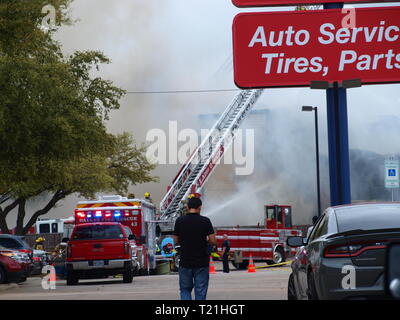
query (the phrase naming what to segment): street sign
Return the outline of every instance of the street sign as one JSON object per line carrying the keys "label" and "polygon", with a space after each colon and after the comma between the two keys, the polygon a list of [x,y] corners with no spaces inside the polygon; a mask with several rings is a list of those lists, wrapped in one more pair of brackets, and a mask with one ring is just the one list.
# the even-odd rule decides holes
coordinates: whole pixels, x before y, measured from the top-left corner
{"label": "street sign", "polygon": [[239,88],[251,88],[309,86],[311,81],[327,81],[331,82],[352,79],[360,79],[365,84],[390,83],[400,82],[400,7],[386,7],[382,8],[356,8],[351,17],[340,9],[301,11],[240,13],[234,18],[233,28],[234,81]]}
{"label": "street sign", "polygon": [[399,161],[397,160],[386,160],[385,163],[385,187],[388,188],[399,188],[400,185],[399,180]]}
{"label": "street sign", "polygon": [[[232,0],[233,4],[238,7],[249,7],[272,6],[284,6],[307,5],[319,5],[322,3],[337,3],[337,0],[323,0],[321,1],[305,0],[251,0]],[[385,1],[361,0],[343,0],[339,2],[348,3],[367,3],[372,2],[376,3],[381,2],[397,2],[394,0]]]}

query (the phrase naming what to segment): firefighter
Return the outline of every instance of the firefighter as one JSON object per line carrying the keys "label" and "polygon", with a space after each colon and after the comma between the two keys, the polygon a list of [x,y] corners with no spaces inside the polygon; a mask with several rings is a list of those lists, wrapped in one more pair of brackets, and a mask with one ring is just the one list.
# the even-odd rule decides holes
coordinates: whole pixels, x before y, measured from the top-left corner
{"label": "firefighter", "polygon": [[44,243],[45,239],[44,237],[39,237],[35,242],[34,249],[37,250],[45,251],[44,247]]}
{"label": "firefighter", "polygon": [[230,242],[228,239],[228,235],[226,234],[224,234],[223,238],[224,240],[222,246],[222,252],[223,268],[223,272],[225,273],[229,273],[229,260],[228,262],[230,247]]}
{"label": "firefighter", "polygon": [[147,191],[144,195],[145,199],[151,203],[153,203],[153,201],[150,196],[150,193],[148,192]]}

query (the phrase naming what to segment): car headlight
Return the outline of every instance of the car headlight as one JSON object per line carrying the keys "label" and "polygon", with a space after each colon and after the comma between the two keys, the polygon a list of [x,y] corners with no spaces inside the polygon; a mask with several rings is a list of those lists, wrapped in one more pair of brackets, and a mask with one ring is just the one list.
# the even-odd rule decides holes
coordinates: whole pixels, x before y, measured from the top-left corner
{"label": "car headlight", "polygon": [[23,256],[17,253],[11,252],[4,252],[2,253],[1,254],[1,255],[9,257],[20,263],[26,262],[25,261],[25,260]]}

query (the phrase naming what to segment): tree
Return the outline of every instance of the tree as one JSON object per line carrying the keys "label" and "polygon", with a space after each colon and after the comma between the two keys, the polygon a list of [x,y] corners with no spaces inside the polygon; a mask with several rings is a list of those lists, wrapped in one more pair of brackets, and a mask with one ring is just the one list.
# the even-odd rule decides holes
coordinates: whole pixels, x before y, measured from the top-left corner
{"label": "tree", "polygon": [[[73,193],[89,197],[100,191],[126,191],[129,185],[157,180],[149,174],[154,168],[144,156],[145,146],[137,146],[129,133],[115,136],[107,133],[105,123],[111,110],[119,108],[119,101],[125,91],[113,85],[111,81],[94,76],[93,68],[99,69],[101,63],[111,63],[103,53],[96,51],[76,52],[67,58],[62,54],[61,45],[50,37],[54,31],[44,32],[41,28],[42,17],[41,8],[49,2],[58,7],[63,5],[65,9],[57,11],[58,25],[71,22],[66,14],[70,0],[43,1],[39,0],[19,1],[8,0],[0,3],[0,169],[0,228],[2,232],[10,232],[6,220],[7,216],[16,209],[17,234],[25,234],[41,215],[48,213],[60,200]],[[50,200],[42,209],[33,213],[25,226],[24,223],[27,201],[46,194]]]}

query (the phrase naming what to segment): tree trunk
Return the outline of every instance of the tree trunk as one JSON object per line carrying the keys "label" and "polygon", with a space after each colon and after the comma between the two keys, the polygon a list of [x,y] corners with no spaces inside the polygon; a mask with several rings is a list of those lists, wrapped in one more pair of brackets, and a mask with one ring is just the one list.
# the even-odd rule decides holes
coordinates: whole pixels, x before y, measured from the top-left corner
{"label": "tree trunk", "polygon": [[0,230],[4,233],[5,233],[9,234],[10,232],[6,220],[7,216],[14,208],[20,204],[23,199],[19,198],[15,200],[11,204],[4,208],[5,209],[0,208]]}
{"label": "tree trunk", "polygon": [[3,214],[3,210],[1,208],[0,211],[0,231],[3,233],[8,234],[10,233],[10,229],[9,231],[8,226],[6,220],[6,215]]}
{"label": "tree trunk", "polygon": [[53,196],[43,209],[36,211],[25,226],[22,231],[22,235],[23,235],[27,234],[29,230],[36,222],[39,217],[48,213],[56,204],[56,203],[70,194],[69,192],[65,192],[61,190],[58,190]]}
{"label": "tree trunk", "polygon": [[24,229],[23,224],[24,226],[24,220],[26,213],[25,207],[26,203],[26,199],[23,199],[20,203],[18,207],[18,211],[17,222],[16,227],[15,234],[20,235],[24,235],[27,233],[23,233]]}

